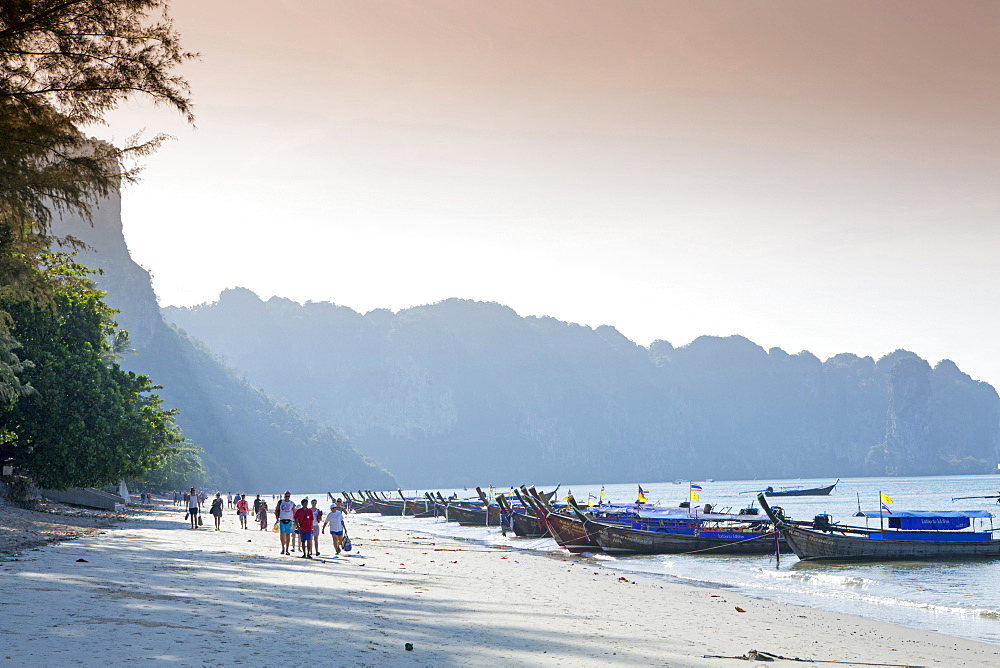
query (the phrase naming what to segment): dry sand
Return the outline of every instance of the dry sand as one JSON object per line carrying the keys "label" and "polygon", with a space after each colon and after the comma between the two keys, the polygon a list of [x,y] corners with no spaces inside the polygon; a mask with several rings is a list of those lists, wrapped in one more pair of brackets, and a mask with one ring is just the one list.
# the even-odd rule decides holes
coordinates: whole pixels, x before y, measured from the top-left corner
{"label": "dry sand", "polygon": [[35,511],[14,506],[0,501],[0,561],[24,550],[52,543],[98,534],[105,529],[114,528],[127,519],[129,513],[116,513],[94,510],[89,510],[47,501],[37,504]]}
{"label": "dry sand", "polygon": [[168,507],[150,512],[112,532],[30,550],[16,559],[1,557],[0,664],[34,666],[152,664],[212,666],[347,665],[547,665],[588,666],[614,664],[690,666],[747,665],[731,659],[705,659],[703,655],[739,656],[753,648],[788,657],[863,664],[965,666],[1000,666],[1000,647],[789,605],[747,598],[728,591],[689,587],[594,567],[568,555],[563,558],[476,545],[402,530],[361,515],[346,520],[357,549],[348,557],[316,561],[280,556],[275,533],[239,529],[231,511],[223,520],[224,531],[188,528],[181,512]]}

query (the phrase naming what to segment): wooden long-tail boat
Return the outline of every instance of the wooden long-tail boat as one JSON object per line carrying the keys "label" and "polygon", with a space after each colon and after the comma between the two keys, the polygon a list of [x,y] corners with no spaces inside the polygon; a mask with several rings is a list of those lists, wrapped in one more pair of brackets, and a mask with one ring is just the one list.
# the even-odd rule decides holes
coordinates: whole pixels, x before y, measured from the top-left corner
{"label": "wooden long-tail boat", "polygon": [[704,513],[688,515],[671,512],[659,512],[639,511],[629,524],[593,520],[572,501],[570,505],[594,541],[609,553],[648,554],[727,554],[746,555],[769,554],[775,551],[776,536],[770,522],[754,514]]}
{"label": "wooden long-tail boat", "polygon": [[365,513],[378,513],[378,510],[371,501],[365,498],[359,491],[360,499],[349,492],[343,491],[342,493],[349,504],[351,512],[360,514]]}
{"label": "wooden long-tail boat", "polygon": [[584,523],[594,540],[608,553],[643,554],[696,554],[759,555],[770,554],[775,551],[773,532],[758,530],[728,530],[724,528],[697,528],[690,534],[659,530],[640,529],[618,524],[612,524],[589,520]]}
{"label": "wooden long-tail boat", "polygon": [[[852,561],[937,560],[980,558],[1000,558],[1000,540],[996,539],[992,531],[965,531],[975,519],[992,519],[993,515],[985,510],[951,511],[894,511],[886,516],[879,512],[863,512],[864,517],[880,519],[880,529],[843,526],[831,523],[829,515],[817,515],[811,523],[791,521],[775,508],[770,507],[762,493],[757,497],[765,512],[774,523],[789,547],[801,560],[848,560]],[[883,525],[887,519],[890,524],[887,530]]]}
{"label": "wooden long-tail boat", "polygon": [[408,498],[402,495],[401,490],[397,490],[401,498],[397,499],[380,498],[372,494],[369,499],[378,512],[385,516],[410,516],[418,518],[435,517],[437,510],[436,506],[424,498]]}
{"label": "wooden long-tail boat", "polygon": [[828,486],[813,488],[807,488],[785,487],[775,490],[769,486],[762,492],[768,497],[805,496],[816,496],[829,495],[839,482],[839,478],[836,482]]}
{"label": "wooden long-tail boat", "polygon": [[539,538],[549,536],[549,531],[544,519],[544,511],[537,510],[527,497],[522,496],[515,488],[514,493],[522,508],[511,507],[511,520],[516,537]]}
{"label": "wooden long-tail boat", "polygon": [[544,520],[551,536],[562,547],[572,553],[595,552],[603,552],[603,548],[592,538],[583,521],[575,517],[570,517],[555,511],[548,499],[544,497],[533,487],[529,489],[522,486],[521,490],[529,498],[535,501],[537,506],[545,511]]}

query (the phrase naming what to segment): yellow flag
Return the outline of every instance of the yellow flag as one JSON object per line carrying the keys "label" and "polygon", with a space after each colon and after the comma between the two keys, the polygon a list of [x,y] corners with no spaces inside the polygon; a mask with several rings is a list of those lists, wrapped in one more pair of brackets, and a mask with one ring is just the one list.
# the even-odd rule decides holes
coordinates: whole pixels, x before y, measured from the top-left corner
{"label": "yellow flag", "polygon": [[692,501],[696,501],[700,500],[700,496],[699,493],[691,491],[690,496],[690,500]]}
{"label": "yellow flag", "polygon": [[892,498],[885,494],[880,492],[880,501],[884,503],[886,503],[893,504],[894,502]]}

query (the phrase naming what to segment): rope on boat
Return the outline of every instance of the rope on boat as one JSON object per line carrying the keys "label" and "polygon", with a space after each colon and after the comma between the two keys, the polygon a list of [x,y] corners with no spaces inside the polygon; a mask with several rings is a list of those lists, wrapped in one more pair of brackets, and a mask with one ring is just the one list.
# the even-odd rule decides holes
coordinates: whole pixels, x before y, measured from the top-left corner
{"label": "rope on boat", "polygon": [[[724,544],[687,552],[679,553],[674,553],[680,555],[686,555],[709,551],[729,547],[733,545],[751,541],[760,541],[775,535],[773,531],[753,538],[743,539]],[[881,664],[871,664],[874,665],[883,665]],[[730,657],[722,657],[726,659]]]}
{"label": "rope on boat", "polygon": [[788,657],[768,652],[751,649],[747,654],[736,656],[708,655],[703,655],[702,658],[709,658],[732,659],[750,661],[760,661],[769,662],[777,659],[789,661],[808,663],[824,663],[848,665],[875,666],[893,668],[921,668],[907,664],[897,664],[875,663],[856,661],[822,660],[820,659],[805,659],[794,657]]}

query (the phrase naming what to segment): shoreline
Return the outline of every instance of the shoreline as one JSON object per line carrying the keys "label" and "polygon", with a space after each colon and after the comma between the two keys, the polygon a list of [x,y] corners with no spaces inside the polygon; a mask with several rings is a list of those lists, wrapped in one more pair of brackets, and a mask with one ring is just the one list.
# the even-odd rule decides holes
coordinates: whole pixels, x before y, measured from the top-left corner
{"label": "shoreline", "polygon": [[518,665],[631,664],[693,666],[727,665],[733,660],[705,656],[741,657],[752,649],[800,659],[890,665],[999,665],[1000,647],[866,619],[750,597],[728,589],[665,582],[659,577],[618,573],[562,555],[498,548],[392,526],[352,514],[346,520],[355,549],[350,556],[312,560],[278,556],[278,539],[271,531],[239,530],[232,512],[223,517],[223,532],[188,528],[182,513],[168,504],[140,514],[113,532],[42,547],[0,565],[5,584],[5,632],[17,638],[0,651],[0,665],[24,664],[24,656],[42,664],[69,663],[84,665],[155,662],[212,665],[278,665],[297,660],[300,647],[309,649],[305,659],[322,663],[373,665],[484,665],[502,661]]}

